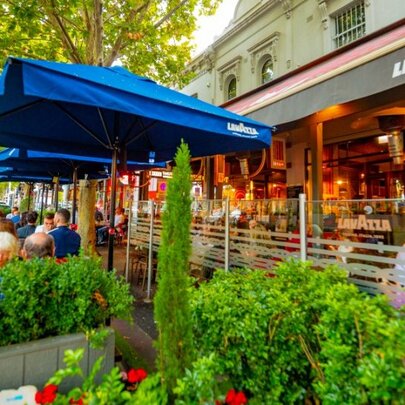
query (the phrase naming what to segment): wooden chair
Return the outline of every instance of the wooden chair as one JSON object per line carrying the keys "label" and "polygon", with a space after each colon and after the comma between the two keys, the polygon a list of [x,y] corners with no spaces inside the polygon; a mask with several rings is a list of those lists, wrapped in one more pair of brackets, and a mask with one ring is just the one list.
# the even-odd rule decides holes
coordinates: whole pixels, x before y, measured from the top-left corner
{"label": "wooden chair", "polygon": [[144,272],[147,267],[147,250],[140,248],[142,249],[134,249],[130,252],[129,259],[129,282],[132,283],[135,275],[136,277],[136,283],[138,283],[140,274]]}

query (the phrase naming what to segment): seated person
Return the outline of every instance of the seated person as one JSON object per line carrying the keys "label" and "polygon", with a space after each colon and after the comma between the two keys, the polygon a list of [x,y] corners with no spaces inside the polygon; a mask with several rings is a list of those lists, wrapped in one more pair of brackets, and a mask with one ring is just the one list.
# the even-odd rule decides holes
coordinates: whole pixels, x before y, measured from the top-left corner
{"label": "seated person", "polygon": [[55,253],[55,246],[53,237],[48,234],[44,232],[37,232],[25,238],[24,244],[22,250],[22,256],[26,259],[30,259],[35,257],[42,258],[49,257],[53,257]]}
{"label": "seated person", "polygon": [[96,227],[99,227],[104,225],[104,218],[102,212],[96,207],[95,211],[95,215],[94,220],[95,218],[95,223]]}
{"label": "seated person", "polygon": [[80,250],[81,238],[79,234],[69,228],[70,212],[66,209],[59,209],[54,216],[54,220],[56,228],[48,233],[54,238],[55,244],[55,254],[56,258],[60,259],[64,258],[68,255],[78,255]]}
{"label": "seated person", "polygon": [[11,213],[6,216],[6,218],[11,219],[14,224],[17,224],[20,220],[20,215],[18,207],[15,206],[11,208]]}
{"label": "seated person", "polygon": [[[0,268],[6,265],[8,261],[9,261],[14,257],[18,256],[19,252],[19,246],[18,239],[12,234],[8,232],[0,232]],[[1,270],[0,273],[1,275]]]}
{"label": "seated person", "polygon": [[38,225],[35,230],[35,233],[41,232],[45,232],[47,233],[54,229],[54,213],[47,213],[44,218],[44,222],[42,225]]}
{"label": "seated person", "polygon": [[9,219],[3,217],[1,218],[0,219],[0,232],[8,232],[15,236],[18,239],[17,231],[15,227],[15,224]]}
{"label": "seated person", "polygon": [[27,214],[26,218],[27,220],[27,224],[17,229],[17,234],[19,239],[24,239],[34,233],[36,228],[36,223],[38,216],[37,212],[33,211],[29,211]]}
{"label": "seated person", "polygon": [[[114,223],[114,227],[117,232],[122,232],[126,227],[127,218],[124,214],[124,209],[120,207],[117,207],[115,211]],[[107,238],[109,226],[105,226],[100,228],[97,230],[97,245],[99,245],[107,242],[108,238]]]}

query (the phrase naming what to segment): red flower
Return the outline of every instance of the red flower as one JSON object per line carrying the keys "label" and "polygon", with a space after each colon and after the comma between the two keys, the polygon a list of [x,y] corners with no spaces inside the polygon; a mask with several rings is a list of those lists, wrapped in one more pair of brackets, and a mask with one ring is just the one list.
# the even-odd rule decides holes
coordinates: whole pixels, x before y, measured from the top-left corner
{"label": "red flower", "polygon": [[83,400],[81,396],[78,400],[74,400],[72,397],[69,401],[69,404],[74,405],[83,405]]}
{"label": "red flower", "polygon": [[130,369],[130,370],[127,374],[127,378],[129,383],[133,384],[134,383],[138,383],[145,379],[147,376],[147,372],[143,369]]}
{"label": "red flower", "polygon": [[233,389],[230,389],[227,394],[225,400],[225,404],[232,405],[242,405],[247,403],[247,399],[245,395],[242,391],[238,392]]}
{"label": "red flower", "polygon": [[35,395],[35,400],[37,404],[46,404],[53,403],[56,397],[57,393],[58,386],[52,384],[46,385],[43,390],[44,391],[38,391]]}

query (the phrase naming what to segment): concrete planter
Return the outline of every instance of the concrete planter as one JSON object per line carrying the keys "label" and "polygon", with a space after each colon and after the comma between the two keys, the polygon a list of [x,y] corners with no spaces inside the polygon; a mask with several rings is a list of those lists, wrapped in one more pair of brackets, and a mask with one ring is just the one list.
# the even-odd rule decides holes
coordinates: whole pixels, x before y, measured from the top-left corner
{"label": "concrete planter", "polygon": [[[60,336],[47,338],[25,343],[12,345],[5,347],[0,347],[0,389],[16,389],[23,385],[33,385],[42,390],[44,385],[56,370],[66,367],[63,361],[65,350],[72,349],[84,348],[85,350],[81,365],[83,372],[87,375],[91,369],[94,363],[100,356],[104,356],[104,360],[102,368],[97,377],[101,382],[101,376],[111,370],[114,365],[114,360],[115,338],[112,329],[102,349],[93,349],[83,333]],[[73,378],[66,378],[59,388],[59,392],[67,392],[72,388],[77,386],[82,383],[80,378],[75,377]]]}

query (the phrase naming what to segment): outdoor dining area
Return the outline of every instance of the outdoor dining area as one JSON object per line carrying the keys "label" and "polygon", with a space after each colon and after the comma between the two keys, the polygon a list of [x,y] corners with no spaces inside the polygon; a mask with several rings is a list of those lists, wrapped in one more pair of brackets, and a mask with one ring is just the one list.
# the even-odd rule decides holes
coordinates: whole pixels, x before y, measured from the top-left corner
{"label": "outdoor dining area", "polygon": [[[18,149],[18,156],[3,159],[7,181],[27,178],[41,180],[50,173],[75,177],[80,187],[77,224],[82,243],[82,252],[58,264],[51,258],[9,262],[0,270],[1,314],[0,396],[9,388],[30,396],[32,403],[130,403],[173,404],[211,403],[239,405],[249,403],[333,403],[344,403],[401,402],[404,388],[403,339],[404,319],[396,299],[403,299],[404,271],[402,217],[395,224],[384,218],[369,219],[362,212],[347,205],[345,210],[327,208],[324,202],[309,201],[303,192],[298,199],[253,201],[201,200],[194,204],[191,198],[190,157],[269,148],[273,128],[174,91],[122,69],[58,63],[9,57],[0,79],[0,142],[11,155]],[[130,323],[134,302],[133,290],[141,291],[144,303],[153,305],[153,317],[157,330],[155,367],[146,370],[138,364],[124,372],[114,365],[114,349],[123,337],[109,327],[118,319]],[[118,175],[134,165],[152,166],[174,160],[173,176],[168,185],[166,202],[129,198],[125,235],[117,240],[115,222]],[[102,175],[100,165],[107,165],[111,183],[105,267],[95,255],[95,189],[92,177]],[[115,268],[114,249],[119,250],[124,269]],[[65,171],[60,159],[70,161]],[[386,369],[392,373],[389,382],[385,377]],[[394,201],[393,213],[402,201]],[[34,157],[38,151],[48,156]],[[335,228],[343,237],[335,238]],[[95,350],[89,342],[99,345]]]}

